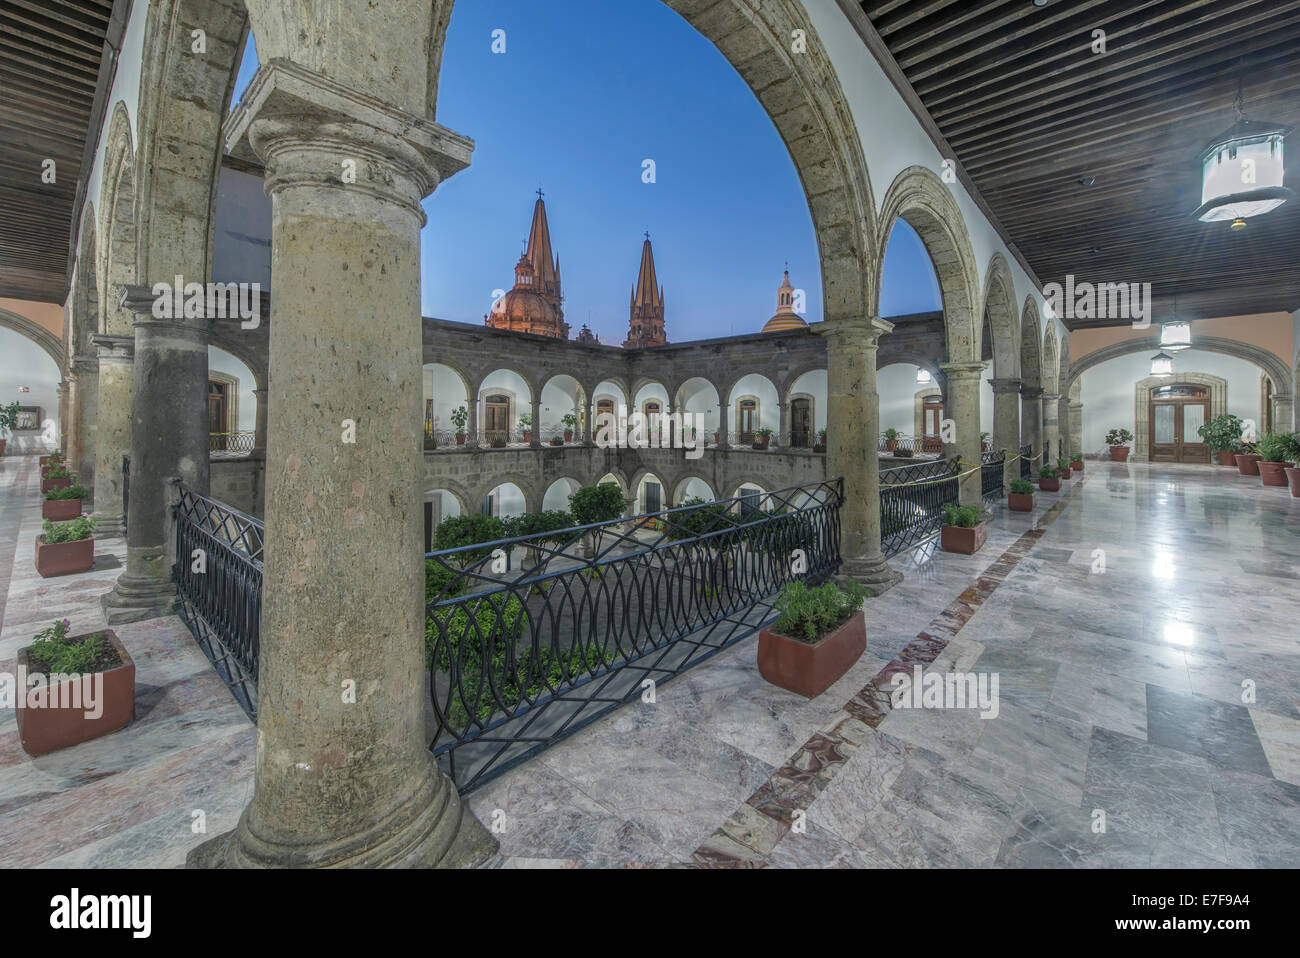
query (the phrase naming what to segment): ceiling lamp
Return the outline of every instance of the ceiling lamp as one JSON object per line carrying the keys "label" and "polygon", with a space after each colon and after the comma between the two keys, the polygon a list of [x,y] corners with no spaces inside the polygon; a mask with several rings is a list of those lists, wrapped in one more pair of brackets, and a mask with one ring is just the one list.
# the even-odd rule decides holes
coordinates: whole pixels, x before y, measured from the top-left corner
{"label": "ceiling lamp", "polygon": [[927,369],[918,369],[916,379],[917,385],[924,385],[932,383],[932,375]]}
{"label": "ceiling lamp", "polygon": [[1247,120],[1242,109],[1242,95],[1240,84],[1235,109],[1239,118],[1234,125],[1214,138],[1199,157],[1202,167],[1202,204],[1193,215],[1203,222],[1230,221],[1232,230],[1244,229],[1246,219],[1268,213],[1296,195],[1284,186],[1283,140],[1291,129],[1273,122]]}
{"label": "ceiling lamp", "polygon": [[1173,357],[1167,354],[1162,351],[1152,358],[1151,365],[1151,376],[1164,377],[1172,376],[1173,372]]}
{"label": "ceiling lamp", "polygon": [[1175,352],[1192,347],[1190,323],[1183,321],[1165,322],[1161,328],[1161,337],[1159,346],[1162,351]]}

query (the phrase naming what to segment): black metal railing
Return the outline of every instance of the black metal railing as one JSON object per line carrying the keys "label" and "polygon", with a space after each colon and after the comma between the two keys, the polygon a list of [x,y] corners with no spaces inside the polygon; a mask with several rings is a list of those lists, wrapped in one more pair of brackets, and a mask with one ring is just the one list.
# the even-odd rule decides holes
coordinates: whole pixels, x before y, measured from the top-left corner
{"label": "black metal railing", "polygon": [[983,501],[1001,499],[1004,489],[1004,478],[1006,455],[1005,451],[981,453],[981,491]]}
{"label": "black metal railing", "polygon": [[244,432],[222,433],[209,433],[209,452],[240,453],[250,453],[255,446],[256,432],[246,431]]}
{"label": "black metal railing", "polygon": [[123,531],[127,528],[127,524],[129,505],[129,493],[130,461],[129,456],[123,454],[122,459],[122,527]]}
{"label": "black metal railing", "polygon": [[881,471],[880,476],[880,494],[882,550],[885,556],[893,556],[914,547],[937,533],[942,523],[942,505],[958,501],[959,459],[954,458]]}
{"label": "black metal railing", "polygon": [[[439,726],[431,749],[461,791],[469,790],[553,744],[614,709],[756,631],[773,616],[773,602],[781,587],[794,580],[823,581],[839,568],[839,512],[844,492],[839,480],[746,497],[681,507],[629,519],[429,553],[426,562],[429,585],[426,630],[432,701]],[[515,574],[508,559],[523,554]]]}
{"label": "black metal railing", "polygon": [[1033,452],[1032,445],[1027,444],[1020,447],[1020,478],[1027,479],[1031,478],[1033,463]]}
{"label": "black metal railing", "polygon": [[261,521],[214,500],[181,488],[180,499],[174,509],[176,533],[176,561],[172,569],[181,602],[180,614],[199,645],[250,718],[256,719],[258,666],[263,575],[262,558],[265,529]]}
{"label": "black metal railing", "polygon": [[937,435],[925,435],[918,437],[900,435],[893,439],[888,439],[883,436],[878,440],[878,452],[890,455],[908,458],[915,456],[938,456],[942,454],[943,448],[943,442],[941,437]]}

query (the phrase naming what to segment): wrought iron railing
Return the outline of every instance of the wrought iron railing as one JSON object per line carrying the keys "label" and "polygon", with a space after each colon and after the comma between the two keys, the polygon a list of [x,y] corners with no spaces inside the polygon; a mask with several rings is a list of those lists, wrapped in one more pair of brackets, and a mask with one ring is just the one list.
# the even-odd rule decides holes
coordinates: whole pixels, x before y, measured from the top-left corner
{"label": "wrought iron railing", "polygon": [[252,718],[256,718],[262,584],[262,557],[265,532],[263,523],[253,517],[182,487],[179,501],[175,507],[176,557],[173,572],[181,602],[180,614],[199,645],[239,703]]}
{"label": "wrought iron railing", "polygon": [[248,453],[252,451],[255,445],[256,433],[248,430],[243,432],[221,433],[209,433],[210,452],[241,453]]}
{"label": "wrought iron railing", "polygon": [[1004,489],[1004,478],[1006,455],[1005,451],[981,453],[981,491],[983,500],[995,500],[1002,497]]}
{"label": "wrought iron railing", "polygon": [[1020,455],[1020,477],[1023,479],[1031,479],[1033,463],[1033,452],[1032,445],[1027,444],[1021,446],[1019,451]]}
{"label": "wrought iron railing", "polygon": [[893,556],[917,545],[934,535],[942,524],[942,505],[958,500],[959,459],[954,458],[881,471],[880,476],[880,497],[882,550],[885,556]]}
{"label": "wrought iron railing", "polygon": [[427,651],[433,708],[439,725],[431,749],[460,789],[470,790],[675,675],[749,635],[771,619],[776,594],[790,580],[823,580],[839,569],[839,517],[843,484],[833,481],[701,505],[690,505],[625,520],[435,552],[428,555]]}
{"label": "wrought iron railing", "polygon": [[917,437],[900,435],[894,439],[888,439],[883,436],[878,440],[878,452],[890,455],[905,457],[909,458],[913,456],[938,456],[942,454],[943,448],[943,442],[942,437],[935,435],[925,435]]}

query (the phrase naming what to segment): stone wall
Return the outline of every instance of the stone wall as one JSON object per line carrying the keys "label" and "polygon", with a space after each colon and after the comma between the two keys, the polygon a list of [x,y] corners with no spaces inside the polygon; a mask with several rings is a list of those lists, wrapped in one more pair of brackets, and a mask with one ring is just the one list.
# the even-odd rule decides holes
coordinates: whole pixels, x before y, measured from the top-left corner
{"label": "stone wall", "polygon": [[250,457],[240,458],[213,458],[210,462],[210,478],[211,498],[258,518],[264,518],[265,464],[263,457]]}

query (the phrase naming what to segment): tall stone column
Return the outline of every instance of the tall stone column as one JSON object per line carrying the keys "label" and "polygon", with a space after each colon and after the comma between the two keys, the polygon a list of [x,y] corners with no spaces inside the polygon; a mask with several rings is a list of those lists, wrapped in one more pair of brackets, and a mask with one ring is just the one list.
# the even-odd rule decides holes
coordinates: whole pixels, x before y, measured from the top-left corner
{"label": "tall stone column", "polygon": [[719,407],[719,424],[718,429],[719,443],[718,445],[720,449],[726,449],[730,448],[729,424],[729,402],[725,400],[720,400]]}
{"label": "tall stone column", "polygon": [[472,388],[468,398],[467,406],[468,416],[466,428],[467,433],[465,449],[480,449],[480,441],[478,419],[479,399],[482,388],[481,381],[471,384]]}
{"label": "tall stone column", "polygon": [[1059,454],[1060,425],[1059,420],[1059,396],[1054,394],[1045,394],[1042,398],[1043,432],[1043,441],[1046,452],[1046,463],[1054,467]]}
{"label": "tall stone column", "polygon": [[981,445],[980,436],[980,391],[985,362],[941,363],[948,380],[947,404],[945,410],[954,423],[954,443],[961,462],[960,471],[967,474],[959,482],[959,503],[964,506],[982,507]]}
{"label": "tall stone column", "polygon": [[72,363],[72,379],[73,387],[71,395],[72,421],[69,440],[68,459],[81,484],[93,492],[95,481],[95,466],[99,378],[97,354],[74,355]]}
{"label": "tall stone column", "polygon": [[791,445],[791,417],[789,400],[779,402],[779,424],[778,437],[776,445],[783,449],[789,449]]}
{"label": "tall stone column", "polygon": [[1292,396],[1288,394],[1274,394],[1272,398],[1274,431],[1280,433],[1293,431],[1293,403]]}
{"label": "tall stone column", "polygon": [[119,537],[126,535],[122,459],[131,453],[133,370],[134,338],[96,335],[91,338],[99,352],[99,368],[94,482],[95,508],[101,517],[96,532],[100,538]]}
{"label": "tall stone column", "polygon": [[1069,429],[1068,429],[1070,453],[1081,458],[1084,454],[1082,416],[1083,403],[1072,400],[1069,404]]}
{"label": "tall stone column", "polygon": [[894,325],[879,319],[828,320],[812,327],[812,331],[827,338],[828,371],[827,448],[827,478],[843,477],[845,500],[840,513],[842,573],[869,588],[877,596],[901,581],[903,575],[889,566],[881,550],[881,513],[878,454],[874,437],[879,434],[880,419],[876,369],[879,338],[892,330]]}
{"label": "tall stone column", "polygon": [[[465,807],[429,751],[425,727],[424,606],[420,486],[422,394],[419,231],[426,221],[420,202],[445,178],[468,165],[473,142],[414,115],[270,54],[226,127],[229,143],[247,138],[266,165],[265,188],[272,201],[272,253],[277,295],[271,320],[265,558],[259,689],[258,743],[253,796],[236,829],[195,849],[188,861],[196,866],[440,866],[478,864],[492,854],[496,844]],[[352,26],[363,42],[374,43],[385,20],[365,14]],[[272,6],[250,4],[255,26],[275,27]],[[356,183],[342,182],[340,163],[355,158]],[[342,442],[343,421],[355,421],[355,443]]]}
{"label": "tall stone column", "polygon": [[531,433],[531,441],[529,445],[533,448],[540,448],[542,444],[541,429],[541,401],[539,389],[532,388],[531,409],[530,413],[532,422]]}
{"label": "tall stone column", "polygon": [[1041,388],[1021,388],[1021,427],[1022,443],[1031,447],[1032,467],[1036,475],[1043,463],[1042,400],[1043,392]]}
{"label": "tall stone column", "polygon": [[1019,394],[1022,382],[1019,378],[995,379],[990,381],[994,394],[994,428],[992,449],[1005,451],[1004,485],[1020,477],[1020,463],[1016,460],[1020,445],[1020,413]]}
{"label": "tall stone column", "polygon": [[1061,394],[1058,404],[1058,429],[1061,451],[1060,455],[1068,456],[1074,451],[1071,447],[1071,435],[1070,402],[1067,395]]}
{"label": "tall stone column", "polygon": [[175,542],[168,542],[166,514],[170,479],[178,476],[188,489],[204,496],[209,492],[208,345],[210,322],[205,318],[156,318],[152,311],[155,298],[148,286],[123,287],[119,303],[133,314],[135,345],[126,567],[111,591],[100,599],[109,626],[174,613],[178,599],[170,571],[175,558]]}
{"label": "tall stone column", "polygon": [[67,462],[66,434],[69,426],[69,402],[70,380],[66,377],[58,383],[56,388],[57,400],[57,413],[58,419],[55,440],[56,448],[62,451]]}
{"label": "tall stone column", "polygon": [[253,390],[253,395],[256,401],[255,424],[255,439],[251,455],[255,457],[264,457],[266,452],[268,407],[267,403],[268,393],[267,388],[258,388]]}

